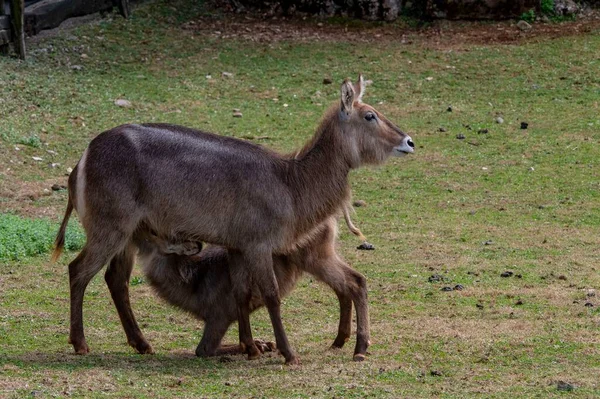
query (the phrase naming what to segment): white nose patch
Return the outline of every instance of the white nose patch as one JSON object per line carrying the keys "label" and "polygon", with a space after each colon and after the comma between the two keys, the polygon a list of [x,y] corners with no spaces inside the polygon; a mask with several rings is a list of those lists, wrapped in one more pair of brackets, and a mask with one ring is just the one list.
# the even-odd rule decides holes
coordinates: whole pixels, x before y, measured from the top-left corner
{"label": "white nose patch", "polygon": [[407,154],[414,153],[414,144],[411,137],[410,136],[406,136],[402,141],[402,143],[398,146],[394,147],[394,155],[397,156],[402,156]]}

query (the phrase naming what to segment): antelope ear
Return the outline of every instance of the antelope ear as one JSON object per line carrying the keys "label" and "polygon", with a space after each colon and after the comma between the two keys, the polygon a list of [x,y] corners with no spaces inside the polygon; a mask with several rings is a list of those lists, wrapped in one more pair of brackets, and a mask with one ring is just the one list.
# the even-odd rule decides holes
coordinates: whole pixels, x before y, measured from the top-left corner
{"label": "antelope ear", "polygon": [[341,86],[341,110],[344,114],[348,115],[352,112],[353,108],[353,104],[355,97],[355,91],[351,82],[347,78]]}
{"label": "antelope ear", "polygon": [[358,82],[354,85],[354,89],[356,94],[356,101],[360,103],[362,102],[362,98],[364,94],[367,83],[364,79],[362,74],[359,74]]}

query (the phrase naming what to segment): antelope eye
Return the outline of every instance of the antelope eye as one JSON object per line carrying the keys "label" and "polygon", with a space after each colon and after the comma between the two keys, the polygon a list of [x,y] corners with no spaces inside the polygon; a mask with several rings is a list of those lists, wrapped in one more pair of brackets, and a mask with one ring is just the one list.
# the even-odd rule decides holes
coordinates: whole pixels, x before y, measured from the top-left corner
{"label": "antelope eye", "polygon": [[364,118],[368,121],[372,121],[376,119],[376,115],[374,113],[370,112],[369,112],[367,113],[366,113]]}

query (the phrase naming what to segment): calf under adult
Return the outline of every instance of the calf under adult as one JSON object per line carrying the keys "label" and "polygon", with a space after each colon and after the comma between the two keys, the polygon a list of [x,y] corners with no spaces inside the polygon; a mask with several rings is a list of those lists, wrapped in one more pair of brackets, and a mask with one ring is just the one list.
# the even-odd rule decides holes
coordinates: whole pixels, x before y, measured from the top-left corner
{"label": "calf under adult", "polygon": [[[281,319],[279,290],[272,266],[272,255],[288,253],[311,237],[317,227],[336,212],[349,196],[348,174],[350,170],[365,164],[380,164],[392,155],[402,155],[415,151],[412,139],[372,107],[361,102],[365,86],[361,75],[355,87],[347,79],[341,86],[341,101],[326,112],[312,140],[292,156],[283,156],[257,145],[233,138],[220,136],[180,126],[164,124],[123,125],[102,133],[92,140],[69,178],[69,198],[64,219],[56,239],[55,259],[61,252],[67,222],[73,209],[77,211],[88,238],[81,252],[69,265],[71,312],[70,341],[77,353],[87,353],[89,349],[84,336],[82,309],[84,292],[92,277],[110,261],[105,278],[130,344],[141,353],[151,353],[152,349],[137,326],[129,300],[128,283],[136,252],[135,235],[141,231],[151,231],[167,241],[202,241],[228,247],[231,281],[238,307],[238,319],[241,343],[256,350],[249,324],[250,280],[259,288],[269,313],[278,348],[289,365],[300,362],[288,343]],[[355,357],[364,357],[368,344],[368,328],[357,336]],[[368,320],[356,321],[368,325]]]}

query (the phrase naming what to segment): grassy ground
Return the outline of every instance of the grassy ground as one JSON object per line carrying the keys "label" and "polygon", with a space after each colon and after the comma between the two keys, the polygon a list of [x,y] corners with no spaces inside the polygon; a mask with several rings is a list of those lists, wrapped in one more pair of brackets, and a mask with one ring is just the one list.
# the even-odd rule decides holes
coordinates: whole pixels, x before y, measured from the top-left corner
{"label": "grassy ground", "polygon": [[[600,302],[594,290],[599,287],[600,167],[600,68],[598,27],[578,35],[485,45],[455,37],[439,40],[397,25],[386,28],[362,26],[363,34],[345,30],[343,21],[322,28],[311,21],[311,31],[327,30],[320,38],[289,35],[285,41],[253,40],[211,27],[220,17],[184,24],[205,11],[173,2],[157,2],[137,8],[131,21],[109,18],[30,42],[30,58],[25,62],[0,58],[0,222],[2,257],[0,261],[0,397],[226,397],[595,397],[600,395]],[[68,251],[56,265],[49,264],[48,248],[54,233],[47,220],[56,227],[66,204],[65,190],[52,191],[52,184],[66,185],[67,168],[74,166],[90,139],[103,130],[125,122],[158,121],[183,124],[248,139],[282,151],[292,151],[309,138],[327,104],[337,99],[341,79],[360,73],[374,81],[364,98],[413,136],[418,153],[376,168],[352,172],[353,196],[366,202],[354,219],[378,250],[370,252],[355,251],[356,240],[341,228],[340,253],[369,280],[373,345],[366,363],[351,362],[353,341],[343,351],[327,351],[337,326],[337,300],[328,290],[307,277],[284,303],[283,314],[289,337],[304,363],[300,368],[282,367],[282,358],[271,355],[250,363],[243,358],[201,360],[191,355],[201,335],[201,323],[157,300],[136,269],[131,298],[139,321],[158,354],[140,357],[129,348],[102,277],[97,277],[87,290],[84,313],[90,356],[74,356],[68,343],[68,286],[66,265],[76,254]],[[259,310],[252,319],[256,337],[273,339],[267,313]],[[558,391],[557,381],[572,383],[574,391]],[[113,105],[116,98],[132,101],[129,109]],[[273,39],[267,24],[258,35]],[[243,118],[232,118],[232,109],[241,109]],[[464,290],[440,290],[462,284]],[[434,273],[444,280],[429,282]],[[235,343],[235,328],[227,338]],[[498,26],[512,33],[509,23]]]}

